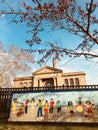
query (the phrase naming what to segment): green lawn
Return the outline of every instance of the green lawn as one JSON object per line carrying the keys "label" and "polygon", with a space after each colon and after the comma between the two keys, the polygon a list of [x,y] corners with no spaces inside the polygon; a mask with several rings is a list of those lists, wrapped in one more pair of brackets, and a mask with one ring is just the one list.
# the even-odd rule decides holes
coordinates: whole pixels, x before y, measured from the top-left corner
{"label": "green lawn", "polygon": [[32,125],[34,124],[30,125],[19,125],[21,124],[18,125],[14,124],[10,124],[0,123],[0,130],[98,130],[98,126],[94,127],[96,126],[90,126],[92,125],[86,126],[63,126],[65,125],[62,126],[50,125],[51,126],[47,125],[49,126],[45,125]]}

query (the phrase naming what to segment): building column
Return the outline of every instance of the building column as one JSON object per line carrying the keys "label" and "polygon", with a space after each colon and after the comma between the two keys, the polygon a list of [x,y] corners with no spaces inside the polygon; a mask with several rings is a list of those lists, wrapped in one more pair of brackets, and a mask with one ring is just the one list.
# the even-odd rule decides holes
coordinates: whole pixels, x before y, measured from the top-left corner
{"label": "building column", "polygon": [[53,78],[54,82],[54,86],[57,86],[57,78]]}
{"label": "building column", "polygon": [[42,80],[40,79],[38,79],[38,87],[43,87]]}
{"label": "building column", "polygon": [[36,76],[34,76],[33,81],[33,85],[34,87],[38,87],[38,80]]}

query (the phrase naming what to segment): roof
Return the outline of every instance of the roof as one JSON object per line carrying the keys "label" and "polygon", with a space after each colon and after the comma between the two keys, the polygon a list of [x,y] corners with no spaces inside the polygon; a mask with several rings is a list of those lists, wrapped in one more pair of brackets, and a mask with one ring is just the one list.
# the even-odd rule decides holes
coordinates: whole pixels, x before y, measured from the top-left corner
{"label": "roof", "polygon": [[14,81],[25,80],[30,80],[34,77],[30,76],[27,76],[23,77],[18,77],[14,78]]}
{"label": "roof", "polygon": [[49,66],[45,66],[47,67],[44,67],[38,70],[33,72],[32,74],[35,75],[45,74],[56,73],[62,73],[63,71],[61,69],[55,68]]}
{"label": "roof", "polygon": [[73,72],[63,73],[62,77],[63,76],[64,77],[73,76],[86,75],[84,71],[80,71],[78,72]]}

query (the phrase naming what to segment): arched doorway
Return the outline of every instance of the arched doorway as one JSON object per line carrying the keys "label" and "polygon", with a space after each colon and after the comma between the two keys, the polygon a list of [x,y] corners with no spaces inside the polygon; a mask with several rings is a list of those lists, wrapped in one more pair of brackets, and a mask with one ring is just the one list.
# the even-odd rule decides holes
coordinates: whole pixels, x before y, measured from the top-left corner
{"label": "arched doorway", "polygon": [[47,82],[46,82],[44,86],[47,87],[52,87],[53,85],[53,83],[49,81]]}
{"label": "arched doorway", "polygon": [[53,87],[54,86],[54,82],[52,78],[48,78],[50,79],[43,79],[44,87]]}

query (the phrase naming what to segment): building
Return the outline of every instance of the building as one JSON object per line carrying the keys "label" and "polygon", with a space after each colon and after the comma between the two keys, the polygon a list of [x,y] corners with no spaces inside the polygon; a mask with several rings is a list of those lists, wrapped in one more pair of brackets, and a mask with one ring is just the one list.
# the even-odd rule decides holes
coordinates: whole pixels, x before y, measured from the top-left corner
{"label": "building", "polygon": [[77,72],[75,72],[63,73],[63,70],[56,68],[56,59],[53,59],[53,67],[47,66],[42,68],[38,70],[33,72],[32,75],[33,76],[22,77],[18,77],[14,79],[14,86],[15,88],[19,87],[17,88],[22,87],[45,87],[60,86],[64,85],[65,86],[74,86],[72,87],[79,85],[86,85],[86,81],[85,74],[83,71]]}

